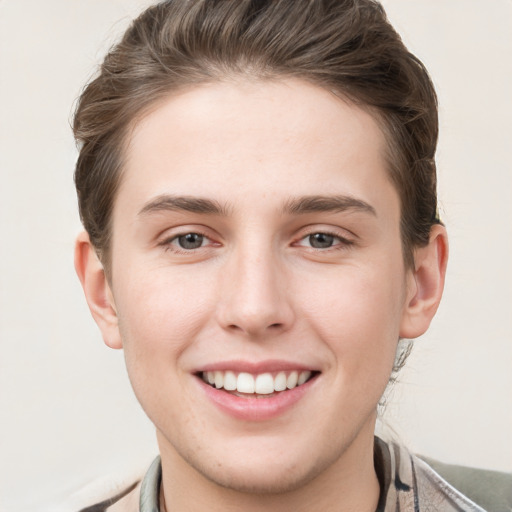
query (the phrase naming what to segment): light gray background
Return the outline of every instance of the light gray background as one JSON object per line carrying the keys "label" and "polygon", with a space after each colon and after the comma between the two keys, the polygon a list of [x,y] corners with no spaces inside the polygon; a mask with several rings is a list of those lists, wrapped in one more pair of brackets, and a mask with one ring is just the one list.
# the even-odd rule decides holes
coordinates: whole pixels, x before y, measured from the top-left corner
{"label": "light gray background", "polygon": [[[71,176],[76,155],[69,125],[72,104],[100,58],[140,7],[152,2],[137,0],[0,0],[0,461],[0,511],[54,510],[58,500],[92,479],[148,461],[156,451],[152,429],[133,397],[125,373],[122,353],[106,349],[90,317],[72,266],[73,240],[80,228]],[[386,0],[388,14],[410,48],[426,63],[436,83],[441,103],[441,134],[438,161],[442,214],[450,232],[451,254],[445,298],[429,333],[419,340],[384,418],[414,450],[446,461],[512,471],[512,173],[511,162],[512,4],[511,0]]]}

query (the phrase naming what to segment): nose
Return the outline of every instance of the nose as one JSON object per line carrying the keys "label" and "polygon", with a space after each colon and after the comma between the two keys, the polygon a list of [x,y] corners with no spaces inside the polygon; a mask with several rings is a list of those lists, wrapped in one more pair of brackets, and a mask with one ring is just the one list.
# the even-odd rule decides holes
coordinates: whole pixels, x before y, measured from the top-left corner
{"label": "nose", "polygon": [[288,330],[294,322],[295,317],[287,284],[287,274],[278,258],[269,251],[256,253],[252,251],[233,255],[223,273],[217,312],[219,322],[223,329],[241,334],[254,339],[278,334]]}

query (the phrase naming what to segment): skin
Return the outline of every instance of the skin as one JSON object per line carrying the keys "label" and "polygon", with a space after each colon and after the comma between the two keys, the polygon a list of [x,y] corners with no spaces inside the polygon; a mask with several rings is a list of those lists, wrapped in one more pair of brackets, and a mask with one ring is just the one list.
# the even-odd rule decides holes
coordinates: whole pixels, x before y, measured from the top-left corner
{"label": "skin", "polygon": [[[414,338],[425,332],[440,302],[448,253],[444,227],[434,226],[429,245],[415,251],[415,268],[405,268],[399,231],[400,201],[386,170],[384,136],[371,115],[316,86],[296,80],[251,83],[242,81],[203,85],[169,97],[135,125],[127,151],[126,165],[113,212],[112,273],[108,281],[85,233],[78,237],[75,262],[92,313],[108,346],[124,349],[129,376],[140,403],[156,427],[163,468],[162,502],[172,503],[172,510],[375,510],[380,490],[373,465],[373,439],[377,404],[389,380],[399,336]],[[272,359],[313,369],[319,373],[299,401],[279,415],[263,421],[246,421],[224,413],[204,394],[196,372],[209,365],[229,361],[261,362]],[[300,208],[300,199],[315,196],[344,201],[344,208]],[[217,212],[187,211],[176,197],[210,200]],[[201,247],[184,250],[178,236],[196,232],[204,236]],[[332,246],[311,247],[314,233],[332,234]]]}

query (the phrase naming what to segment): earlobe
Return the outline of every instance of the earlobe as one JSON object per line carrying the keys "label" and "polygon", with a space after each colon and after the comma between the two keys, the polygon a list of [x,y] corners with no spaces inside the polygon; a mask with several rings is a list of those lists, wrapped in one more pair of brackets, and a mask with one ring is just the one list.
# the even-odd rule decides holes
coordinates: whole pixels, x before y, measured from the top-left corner
{"label": "earlobe", "polygon": [[415,252],[415,266],[410,277],[408,289],[408,295],[401,323],[400,337],[412,339],[422,335],[428,328],[437,310],[443,293],[448,255],[448,243],[446,229],[441,225],[434,225],[431,231],[429,244],[425,247],[418,248]]}
{"label": "earlobe", "polygon": [[90,310],[93,317],[101,331],[105,344],[112,348],[118,349],[122,348],[122,342],[119,331],[117,314],[113,296],[102,265],[94,249],[86,232],[81,232],[76,239],[74,260],[75,268],[83,289]]}

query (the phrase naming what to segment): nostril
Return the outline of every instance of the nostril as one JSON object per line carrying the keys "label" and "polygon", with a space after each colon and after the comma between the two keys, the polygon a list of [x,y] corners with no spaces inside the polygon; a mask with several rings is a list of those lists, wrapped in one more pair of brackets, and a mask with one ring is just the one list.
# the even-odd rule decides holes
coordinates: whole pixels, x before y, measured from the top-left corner
{"label": "nostril", "polygon": [[[283,328],[283,324],[281,323],[275,323],[268,325],[267,329],[274,330],[278,330]],[[239,331],[243,331],[246,329],[244,329],[240,326],[236,324],[231,324],[227,326],[229,330],[236,331],[241,330]]]}

